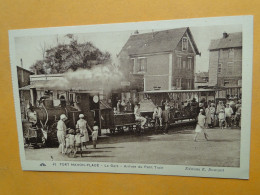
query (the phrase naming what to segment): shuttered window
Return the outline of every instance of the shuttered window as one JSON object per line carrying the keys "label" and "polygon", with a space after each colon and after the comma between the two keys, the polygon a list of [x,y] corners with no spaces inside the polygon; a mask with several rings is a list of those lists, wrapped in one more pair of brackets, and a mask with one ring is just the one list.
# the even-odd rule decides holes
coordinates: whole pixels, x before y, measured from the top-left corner
{"label": "shuttered window", "polygon": [[146,72],[147,70],[147,58],[140,58],[138,59],[139,71],[142,72]]}

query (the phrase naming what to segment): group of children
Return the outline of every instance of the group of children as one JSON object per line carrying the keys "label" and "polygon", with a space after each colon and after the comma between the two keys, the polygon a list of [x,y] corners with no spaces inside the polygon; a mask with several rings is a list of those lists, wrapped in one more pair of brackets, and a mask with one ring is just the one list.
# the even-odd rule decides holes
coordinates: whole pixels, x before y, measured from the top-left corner
{"label": "group of children", "polygon": [[[65,137],[65,154],[67,154],[69,156],[73,155],[74,158],[79,150],[80,153],[81,158],[82,156],[82,152],[84,148],[87,149],[87,142],[90,139],[86,140],[85,137],[85,132],[84,132],[78,128],[76,130],[70,129],[69,128],[68,133]],[[96,148],[98,133],[98,126],[94,124],[92,132],[92,138],[93,146],[94,150]]]}

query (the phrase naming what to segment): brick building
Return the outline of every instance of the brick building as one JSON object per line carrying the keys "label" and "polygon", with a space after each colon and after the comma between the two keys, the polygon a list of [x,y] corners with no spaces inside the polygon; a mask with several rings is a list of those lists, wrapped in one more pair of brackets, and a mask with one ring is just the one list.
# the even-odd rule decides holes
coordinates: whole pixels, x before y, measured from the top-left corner
{"label": "brick building", "polygon": [[228,87],[240,87],[242,83],[242,32],[238,32],[236,33],[223,33],[223,37],[219,39],[212,40],[209,47],[209,86]]}
{"label": "brick building", "polygon": [[[122,70],[130,81],[134,76],[138,76],[140,84],[143,84],[143,91],[163,90],[186,89],[194,89],[194,75],[196,64],[195,57],[200,54],[192,35],[191,30],[187,27],[183,28],[140,34],[136,31],[134,35],[131,35],[119,54],[119,60]],[[142,78],[142,82],[140,82],[140,77]]]}

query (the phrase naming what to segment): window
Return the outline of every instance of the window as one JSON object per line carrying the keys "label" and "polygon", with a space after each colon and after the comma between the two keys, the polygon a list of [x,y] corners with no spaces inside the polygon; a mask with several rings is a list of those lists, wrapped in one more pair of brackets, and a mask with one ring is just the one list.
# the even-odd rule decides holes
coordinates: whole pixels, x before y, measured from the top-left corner
{"label": "window", "polygon": [[224,86],[228,86],[230,82],[228,80],[224,80]]}
{"label": "window", "polygon": [[234,58],[234,49],[232,48],[230,49],[229,50],[228,57],[230,58]]}
{"label": "window", "polygon": [[191,85],[190,79],[187,79],[187,89],[190,89],[190,83]]}
{"label": "window", "polygon": [[177,57],[177,68],[179,68],[180,70],[181,66],[182,58],[181,57]]}
{"label": "window", "polygon": [[176,87],[179,88],[181,87],[181,78],[177,78],[176,81]]}
{"label": "window", "polygon": [[183,37],[182,40],[182,51],[187,51],[188,49],[188,38],[187,37]]}
{"label": "window", "polygon": [[186,61],[183,61],[183,69],[186,69]]}
{"label": "window", "polygon": [[192,58],[190,56],[188,59],[188,69],[191,70],[192,68]]}
{"label": "window", "polygon": [[232,75],[233,73],[233,62],[228,62],[227,65],[227,74]]}
{"label": "window", "polygon": [[221,74],[222,72],[222,64],[220,62],[218,65],[218,73]]}
{"label": "window", "polygon": [[73,94],[70,94],[69,96],[69,100],[73,102],[74,101],[73,98]]}
{"label": "window", "polygon": [[135,69],[135,59],[133,58],[130,59],[130,64],[131,68],[130,68],[134,74],[136,72]]}
{"label": "window", "polygon": [[139,72],[146,72],[147,70],[147,58],[139,58],[138,61],[139,68]]}
{"label": "window", "polygon": [[179,79],[177,77],[176,82],[176,86],[178,89],[179,85]]}

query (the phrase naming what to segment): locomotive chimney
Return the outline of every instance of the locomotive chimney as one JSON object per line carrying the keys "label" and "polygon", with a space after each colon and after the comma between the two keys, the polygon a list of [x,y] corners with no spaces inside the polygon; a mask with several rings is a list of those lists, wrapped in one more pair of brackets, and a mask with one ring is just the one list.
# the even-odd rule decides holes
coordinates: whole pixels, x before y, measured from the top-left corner
{"label": "locomotive chimney", "polygon": [[223,38],[227,38],[228,37],[228,33],[224,32],[223,33]]}

